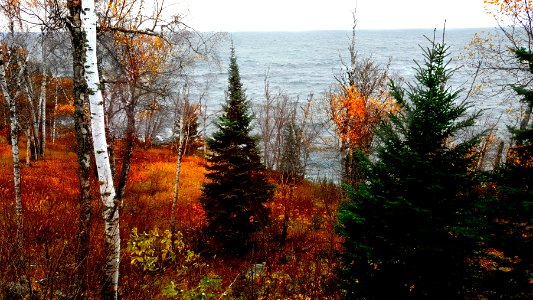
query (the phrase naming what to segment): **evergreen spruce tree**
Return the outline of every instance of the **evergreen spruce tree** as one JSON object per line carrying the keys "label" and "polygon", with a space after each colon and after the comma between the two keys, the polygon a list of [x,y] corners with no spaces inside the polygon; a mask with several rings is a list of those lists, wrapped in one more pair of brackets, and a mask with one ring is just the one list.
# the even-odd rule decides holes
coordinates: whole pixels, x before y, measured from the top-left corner
{"label": "evergreen spruce tree", "polygon": [[458,91],[453,91],[446,85],[452,73],[447,67],[447,45],[433,41],[431,46],[424,51],[425,62],[417,67],[416,82],[405,90],[392,84],[393,95],[402,108],[400,112],[381,125],[378,131],[379,145],[376,159],[371,161],[360,153],[361,160],[366,161],[364,165],[365,179],[355,190],[348,187],[350,200],[339,207],[339,222],[338,231],[344,238],[344,260],[339,276],[348,299],[467,299],[470,292],[475,293],[472,280],[479,270],[471,263],[482,248],[478,237],[479,220],[473,212],[478,204],[477,196],[473,191],[476,181],[472,171],[475,164],[474,148],[479,138],[458,137],[461,131],[473,125],[476,115],[467,115],[468,104],[457,103]]}
{"label": "evergreen spruce tree", "polygon": [[251,247],[250,234],[265,226],[269,221],[269,210],[263,205],[273,197],[273,186],[268,183],[260,157],[256,139],[251,136],[251,122],[252,118],[241,82],[235,52],[232,47],[230,62],[227,97],[225,105],[216,125],[217,129],[212,138],[207,141],[210,153],[208,157],[207,176],[208,181],[204,184],[200,201],[207,215],[208,225],[205,232],[216,239],[222,248],[221,252],[236,254],[244,254]]}

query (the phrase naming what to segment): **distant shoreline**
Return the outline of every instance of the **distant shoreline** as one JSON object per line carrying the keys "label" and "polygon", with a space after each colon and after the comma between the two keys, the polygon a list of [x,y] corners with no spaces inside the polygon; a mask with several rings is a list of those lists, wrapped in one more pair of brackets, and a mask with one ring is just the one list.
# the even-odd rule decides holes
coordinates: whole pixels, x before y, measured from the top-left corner
{"label": "distant shoreline", "polygon": [[[201,31],[201,33],[212,33],[219,32],[231,34],[236,33],[240,34],[247,33],[306,33],[329,32],[350,32],[353,30],[345,29],[329,29],[325,30],[289,30],[285,31],[281,30],[263,31],[252,30],[248,31],[245,30],[241,31]],[[413,32],[418,31],[424,31],[433,30],[442,31],[442,28],[406,28],[384,29],[357,29],[356,27],[356,32],[379,32],[396,31],[400,31],[404,32],[409,31]],[[464,28],[446,28],[446,31],[461,31],[466,30],[470,31],[475,30],[494,30],[498,27],[466,27]]]}

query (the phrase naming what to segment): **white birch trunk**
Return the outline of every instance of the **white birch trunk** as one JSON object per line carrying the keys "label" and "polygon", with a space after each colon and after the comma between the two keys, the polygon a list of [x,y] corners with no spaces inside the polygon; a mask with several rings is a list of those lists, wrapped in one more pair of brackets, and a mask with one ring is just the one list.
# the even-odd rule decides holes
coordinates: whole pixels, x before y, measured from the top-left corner
{"label": "white birch trunk", "polygon": [[39,110],[39,114],[40,118],[39,122],[41,127],[41,138],[39,147],[40,153],[40,154],[43,158],[45,154],[46,142],[46,90],[47,76],[44,72],[43,77],[41,84],[41,87],[39,99],[39,105],[40,103]]}
{"label": "white birch trunk", "polygon": [[176,212],[177,202],[179,198],[179,188],[181,168],[182,159],[184,151],[185,142],[184,133],[184,118],[183,113],[180,119],[180,124],[179,137],[177,149],[177,155],[176,168],[175,179],[174,190],[171,209],[171,232],[173,237],[175,233],[175,228],[176,218],[175,214]]}
{"label": "white birch trunk", "polygon": [[96,26],[97,18],[95,12],[95,5],[94,0],[81,0],[82,12],[82,30],[85,34],[86,39],[85,54],[86,52],[85,71],[85,79],[87,83],[91,116],[91,120],[93,147],[98,176],[100,187],[100,193],[104,208],[103,213],[105,228],[106,258],[106,265],[104,271],[102,293],[103,299],[117,299],[120,255],[119,212],[118,206],[115,202],[115,192],[108,153],[108,149],[105,134],[104,104],[98,75],[96,49]]}
{"label": "white birch trunk", "polygon": [[52,144],[55,144],[56,134],[56,124],[58,105],[58,88],[56,83],[56,89],[54,99],[54,112],[53,116],[51,134]]}
{"label": "white birch trunk", "polygon": [[171,213],[171,232],[173,237],[175,233],[176,214],[177,202],[179,199],[179,189],[181,168],[182,160],[188,145],[189,139],[191,134],[190,129],[190,124],[196,116],[196,111],[194,111],[190,104],[189,99],[189,92],[187,84],[184,88],[184,94],[183,103],[181,107],[181,113],[178,125],[179,127],[179,135],[177,149],[177,154],[176,169],[174,189],[174,193],[172,202]]}
{"label": "white birch trunk", "polygon": [[181,165],[184,152],[188,142],[188,137],[189,135],[186,131],[186,120],[184,120],[188,117],[189,109],[189,105],[188,100],[185,100],[182,110],[179,122],[179,136],[177,148],[177,154],[176,169],[175,178],[174,191],[171,209],[171,232],[173,238],[175,232],[176,215],[175,217],[177,202],[179,198],[179,185],[180,181]]}
{"label": "white birch trunk", "polygon": [[41,50],[43,66],[43,76],[41,84],[40,97],[39,101],[41,105],[40,106],[40,113],[41,133],[40,150],[40,154],[43,158],[45,156],[46,142],[46,96],[47,96],[46,92],[47,78],[48,80],[47,73],[46,61],[45,40],[45,36],[43,30],[41,33]]}
{"label": "white birch trunk", "polygon": [[4,98],[8,103],[9,107],[10,119],[11,141],[13,166],[15,201],[15,210],[17,226],[16,239],[18,250],[21,256],[21,259],[19,263],[22,262],[23,229],[22,201],[21,190],[21,173],[19,157],[18,134],[18,126],[16,108],[15,97],[11,97],[9,93],[5,75],[5,70],[2,47],[0,47],[0,85]]}

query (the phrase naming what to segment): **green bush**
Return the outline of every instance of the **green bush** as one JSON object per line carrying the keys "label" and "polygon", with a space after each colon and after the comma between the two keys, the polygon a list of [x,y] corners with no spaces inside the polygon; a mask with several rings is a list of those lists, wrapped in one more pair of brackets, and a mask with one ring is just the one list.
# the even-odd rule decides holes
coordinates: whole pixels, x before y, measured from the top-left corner
{"label": "green bush", "polygon": [[149,271],[151,272],[164,270],[169,267],[178,267],[178,274],[186,274],[189,268],[194,267],[199,267],[203,265],[199,259],[199,255],[195,253],[186,246],[183,240],[183,236],[181,232],[177,232],[173,239],[170,230],[166,230],[160,233],[157,228],[153,229],[149,232],[138,233],[137,228],[133,228],[129,239],[127,248],[131,254],[131,264],[139,266],[144,271]]}
{"label": "green bush", "polygon": [[219,295],[222,291],[221,285],[222,279],[218,276],[214,275],[210,275],[201,279],[198,285],[194,288],[187,290],[179,289],[177,284],[173,281],[163,288],[162,293],[166,296],[172,298],[176,298],[186,300],[198,300],[221,299],[230,299],[228,295],[224,294],[220,296]]}

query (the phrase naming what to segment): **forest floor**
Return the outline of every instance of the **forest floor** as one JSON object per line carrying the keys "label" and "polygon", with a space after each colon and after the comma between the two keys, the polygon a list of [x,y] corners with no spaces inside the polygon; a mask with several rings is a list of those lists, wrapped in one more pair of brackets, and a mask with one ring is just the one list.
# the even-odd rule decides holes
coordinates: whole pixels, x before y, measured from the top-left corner
{"label": "forest floor", "polygon": [[[279,181],[272,172],[271,179],[277,188],[274,200],[268,204],[272,212],[270,226],[254,235],[255,248],[245,257],[218,256],[204,249],[209,239],[201,231],[206,222],[203,209],[198,200],[205,177],[204,158],[190,155],[183,160],[176,216],[178,234],[173,248],[168,242],[176,163],[176,153],[170,146],[148,147],[138,146],[133,155],[131,170],[120,218],[121,244],[120,294],[122,299],[265,299],[338,299],[340,295],[335,283],[335,275],[340,239],[335,233],[336,210],[343,196],[338,187],[330,183],[302,181],[292,187]],[[16,267],[11,263],[20,253],[15,252],[15,214],[11,152],[4,135],[0,137],[0,229],[4,234],[0,236],[0,287],[9,285],[23,276],[30,287],[43,299],[59,299],[69,293],[75,271],[75,264],[79,185],[77,174],[77,160],[73,136],[66,136],[48,145],[44,158],[25,165],[25,141],[21,140],[22,193],[24,226],[24,268]],[[104,262],[102,208],[97,191],[93,188],[93,208],[88,277],[89,298],[98,299],[101,273]],[[120,167],[121,144],[116,142],[116,165]],[[286,243],[283,243],[283,223],[287,229]],[[94,174],[91,186],[97,186]]]}

